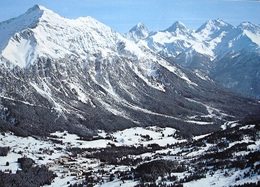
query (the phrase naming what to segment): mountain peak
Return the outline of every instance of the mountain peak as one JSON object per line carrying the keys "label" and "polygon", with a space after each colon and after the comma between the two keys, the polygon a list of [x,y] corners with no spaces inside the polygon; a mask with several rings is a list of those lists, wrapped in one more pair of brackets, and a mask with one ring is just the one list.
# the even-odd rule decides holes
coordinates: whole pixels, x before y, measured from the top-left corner
{"label": "mountain peak", "polygon": [[206,21],[209,23],[214,23],[212,24],[223,26],[227,24],[227,23],[223,21],[224,20],[217,18],[219,19],[211,20]]}
{"label": "mountain peak", "polygon": [[136,42],[140,40],[141,39],[142,39],[146,38],[149,34],[149,32],[145,25],[143,23],[139,23],[136,25],[129,31],[128,36],[128,37],[132,39]]}
{"label": "mountain peak", "polygon": [[29,8],[27,12],[24,14],[32,12],[38,12],[36,11],[41,12],[47,12],[52,13],[54,12],[49,9],[41,5],[35,4],[37,5],[32,6],[34,7]]}
{"label": "mountain peak", "polygon": [[40,5],[37,4],[33,6],[34,7],[29,8],[28,12],[29,11],[33,12],[32,11],[42,10],[46,8]]}
{"label": "mountain peak", "polygon": [[25,13],[17,17],[0,24],[0,48],[1,54],[5,59],[22,68],[34,63],[39,57],[58,59],[61,59],[69,55],[81,58],[85,58],[86,51],[101,51],[101,49],[108,48],[109,51],[113,51],[114,44],[116,43],[115,38],[120,37],[112,29],[105,25],[90,17],[74,19],[67,19],[40,5],[35,5]]}
{"label": "mountain peak", "polygon": [[30,15],[30,16],[34,15],[34,19],[35,17],[36,19],[41,17],[42,16],[44,12],[51,12],[51,11],[40,5],[34,5],[33,7],[29,8],[27,12],[26,12],[22,15],[19,17],[26,16]]}
{"label": "mountain peak", "polygon": [[147,33],[148,33],[148,30],[144,24],[140,22],[141,23],[139,23],[132,28],[129,32],[137,32],[141,31]]}
{"label": "mountain peak", "polygon": [[39,5],[34,5],[34,6],[30,8],[23,14],[15,18],[13,18],[2,23],[5,24],[5,27],[8,27],[8,25],[12,28],[16,28],[15,32],[18,32],[26,28],[32,28],[36,27],[38,23],[42,20],[44,20],[47,18],[49,18],[49,20],[53,19],[54,14],[56,17],[59,16],[59,15],[48,9],[43,6]]}
{"label": "mountain peak", "polygon": [[257,32],[260,33],[260,26],[254,24],[250,22],[243,22],[237,27],[243,30],[247,30],[252,32],[255,33]]}
{"label": "mountain peak", "polygon": [[15,18],[10,19],[6,21],[0,23],[0,35],[1,33],[0,42],[0,52],[6,46],[9,41],[9,40],[14,34],[19,32],[25,29],[31,28],[35,28],[37,25],[39,21],[42,16],[45,9],[44,7],[37,5],[36,5],[31,8],[25,13]]}
{"label": "mountain peak", "polygon": [[181,22],[180,21],[176,21],[173,25],[166,29],[165,31],[172,32],[184,31],[188,31],[189,29]]}
{"label": "mountain peak", "polygon": [[217,20],[209,20],[200,27],[196,32],[200,32],[204,30],[212,31],[212,32],[220,30],[224,30],[233,28],[233,26],[227,23],[220,19],[215,19]]}
{"label": "mountain peak", "polygon": [[39,5],[35,5],[27,11],[24,15],[29,17],[38,21],[43,20],[53,20],[53,17],[62,17],[57,14],[53,12],[54,11],[48,9],[43,6]]}

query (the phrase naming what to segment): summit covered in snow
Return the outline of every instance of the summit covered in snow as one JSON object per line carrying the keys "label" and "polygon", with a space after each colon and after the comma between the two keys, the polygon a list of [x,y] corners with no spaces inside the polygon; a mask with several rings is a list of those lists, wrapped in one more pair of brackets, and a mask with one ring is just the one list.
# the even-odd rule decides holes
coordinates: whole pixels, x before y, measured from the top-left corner
{"label": "summit covered in snow", "polygon": [[[21,67],[25,67],[36,61],[38,57],[42,57],[58,59],[64,58],[66,56],[73,56],[77,58],[86,58],[88,52],[95,52],[102,51],[104,56],[111,52],[116,51],[114,47],[117,41],[121,40],[124,41],[122,37],[110,28],[90,17],[84,17],[73,20],[67,19],[41,6],[35,5],[24,14],[14,19],[1,23],[1,44],[2,56],[7,60]],[[103,51],[105,48],[110,50]]]}
{"label": "summit covered in snow", "polygon": [[135,41],[138,41],[145,38],[149,35],[149,32],[145,25],[143,23],[139,23],[131,29],[127,35],[127,37]]}

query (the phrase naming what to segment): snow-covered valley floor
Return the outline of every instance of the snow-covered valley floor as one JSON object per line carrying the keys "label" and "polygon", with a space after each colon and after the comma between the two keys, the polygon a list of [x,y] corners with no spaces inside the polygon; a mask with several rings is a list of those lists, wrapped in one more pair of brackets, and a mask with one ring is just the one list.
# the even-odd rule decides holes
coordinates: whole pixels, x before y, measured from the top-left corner
{"label": "snow-covered valley floor", "polygon": [[65,132],[56,132],[45,138],[39,137],[18,137],[10,133],[0,133],[1,148],[8,147],[8,152],[6,156],[0,156],[0,170],[7,175],[12,175],[22,170],[21,165],[17,160],[20,158],[30,158],[36,163],[31,167],[45,165],[51,171],[53,171],[56,175],[51,184],[46,186],[85,186],[140,186],[144,185],[171,186],[184,186],[189,187],[200,186],[232,186],[250,183],[257,183],[260,179],[260,161],[259,157],[260,145],[260,140],[259,125],[245,125],[243,126],[239,125],[219,132],[193,138],[188,140],[180,136],[177,130],[170,128],[147,127],[147,128],[136,127],[113,133],[107,133],[103,131],[99,131],[97,136],[87,140],[82,139],[76,135]]}

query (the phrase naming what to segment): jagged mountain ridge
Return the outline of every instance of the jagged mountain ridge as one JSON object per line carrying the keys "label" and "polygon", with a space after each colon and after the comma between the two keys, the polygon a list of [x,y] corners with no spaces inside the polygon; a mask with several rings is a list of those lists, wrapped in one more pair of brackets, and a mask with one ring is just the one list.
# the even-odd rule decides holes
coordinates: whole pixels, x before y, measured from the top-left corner
{"label": "jagged mountain ridge", "polygon": [[[179,29],[167,29],[162,31],[152,32],[146,37],[141,38],[136,42],[149,48],[155,52],[162,55],[183,66],[188,67],[202,71],[224,86],[244,94],[255,97],[259,97],[260,95],[259,84],[257,84],[260,80],[258,67],[260,62],[260,27],[249,22],[244,22],[237,26],[234,26],[219,19],[217,20],[210,20],[205,23],[198,29],[196,31],[188,29],[183,23],[177,22],[172,25],[179,25]],[[236,75],[244,71],[244,76],[239,77]],[[126,36],[131,39],[130,35]],[[246,81],[242,80],[246,77]],[[241,64],[245,64],[242,67]]]}
{"label": "jagged mountain ridge", "polygon": [[[10,114],[6,116],[7,120],[15,118],[19,121],[16,127],[5,125],[0,129],[10,129],[21,134],[44,134],[65,129],[78,134],[86,134],[91,129],[104,129],[108,130],[123,129],[127,127],[155,125],[162,126],[172,126],[186,133],[198,134],[217,130],[222,121],[240,119],[247,113],[256,112],[259,107],[259,103],[253,100],[247,99],[226,91],[216,85],[206,77],[202,76],[199,72],[193,72],[170,63],[166,60],[145,48],[140,47],[105,25],[90,17],[73,20],[66,19],[43,7],[36,5],[24,14],[16,18],[0,23],[0,32],[2,37],[1,60],[1,104],[10,110]],[[21,20],[27,20],[20,25]]]}

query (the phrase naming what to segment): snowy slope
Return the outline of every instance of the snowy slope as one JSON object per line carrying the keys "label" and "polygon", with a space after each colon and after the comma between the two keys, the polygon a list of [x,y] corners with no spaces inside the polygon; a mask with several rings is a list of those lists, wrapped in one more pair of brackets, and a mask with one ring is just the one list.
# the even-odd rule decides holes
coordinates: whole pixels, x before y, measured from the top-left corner
{"label": "snowy slope", "polygon": [[[233,127],[227,126],[226,129],[217,132],[194,137],[187,139],[180,136],[180,132],[172,128],[161,128],[153,126],[145,128],[131,128],[111,133],[99,130],[98,135],[90,139],[84,139],[74,134],[71,134],[65,131],[52,133],[49,137],[43,139],[39,137],[18,137],[9,133],[4,133],[0,134],[3,147],[9,147],[9,151],[6,156],[0,156],[0,169],[6,173],[11,175],[21,168],[17,161],[18,158],[24,157],[33,159],[36,165],[45,165],[57,175],[50,185],[45,186],[68,186],[68,184],[81,184],[99,186],[131,186],[152,184],[158,186],[165,185],[200,186],[216,186],[221,187],[225,186],[246,185],[255,185],[259,184],[259,153],[260,149],[259,130],[259,122],[246,124],[242,124],[238,122]],[[148,170],[143,166],[147,165]],[[140,168],[144,168],[140,172]]]}

